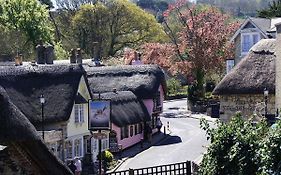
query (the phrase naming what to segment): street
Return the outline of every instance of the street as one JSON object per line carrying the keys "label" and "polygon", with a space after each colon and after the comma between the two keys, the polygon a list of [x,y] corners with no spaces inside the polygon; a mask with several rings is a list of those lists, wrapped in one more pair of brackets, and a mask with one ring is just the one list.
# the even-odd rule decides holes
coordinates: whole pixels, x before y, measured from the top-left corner
{"label": "street", "polygon": [[[164,111],[161,119],[164,125],[167,129],[167,122],[169,122],[170,128],[170,134],[163,140],[159,143],[142,152],[134,157],[130,158],[126,161],[119,167],[117,171],[124,170],[131,168],[139,168],[148,167],[166,164],[181,162],[189,160],[192,161],[199,162],[202,157],[202,153],[206,150],[205,146],[208,145],[208,141],[206,139],[205,132],[200,129],[199,123],[199,119],[189,118],[185,117],[181,117],[184,110],[186,114],[186,99],[182,99],[180,100],[176,100],[164,103]],[[169,131],[166,132],[169,133]]]}

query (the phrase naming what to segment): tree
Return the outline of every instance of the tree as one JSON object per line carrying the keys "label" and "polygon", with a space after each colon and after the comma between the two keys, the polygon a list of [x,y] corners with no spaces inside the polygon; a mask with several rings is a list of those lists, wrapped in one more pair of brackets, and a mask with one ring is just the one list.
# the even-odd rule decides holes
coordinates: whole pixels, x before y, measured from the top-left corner
{"label": "tree", "polygon": [[[203,85],[207,74],[213,72],[222,72],[224,69],[224,60],[232,55],[233,53],[232,45],[228,42],[230,37],[238,27],[239,23],[230,23],[230,16],[223,14],[216,9],[211,7],[207,8],[198,8],[195,6],[190,7],[186,1],[177,1],[177,3],[170,6],[168,10],[163,15],[167,18],[163,23],[166,33],[170,38],[170,39],[173,44],[173,48],[176,53],[176,57],[166,57],[158,58],[165,60],[170,60],[170,69],[175,70],[186,75],[192,74],[195,78],[201,97],[203,94]],[[170,18],[172,15],[172,22],[176,23],[176,26],[172,26]]]}
{"label": "tree", "polygon": [[34,49],[39,40],[47,41],[51,42],[51,29],[48,25],[49,21],[48,20],[48,12],[45,6],[40,4],[37,0],[1,0],[1,25],[5,27],[19,36],[20,38],[22,34],[25,38],[25,42],[23,47],[27,47],[30,43]]}
{"label": "tree", "polygon": [[76,14],[73,20],[73,27],[75,28],[76,34],[77,39],[79,39],[80,47],[86,50],[87,53],[93,55],[93,51],[92,47],[94,42],[98,42],[98,57],[113,55],[118,51],[126,47],[135,47],[142,43],[147,42],[160,41],[165,35],[160,24],[158,24],[153,16],[147,13],[134,4],[126,0],[111,0],[104,4],[102,3],[97,3],[93,5],[83,5],[80,9]]}
{"label": "tree", "polygon": [[271,2],[273,3],[269,3],[269,7],[266,9],[265,9],[258,11],[258,16],[264,18],[270,18],[277,17],[281,17],[281,0],[277,0],[275,1]]}

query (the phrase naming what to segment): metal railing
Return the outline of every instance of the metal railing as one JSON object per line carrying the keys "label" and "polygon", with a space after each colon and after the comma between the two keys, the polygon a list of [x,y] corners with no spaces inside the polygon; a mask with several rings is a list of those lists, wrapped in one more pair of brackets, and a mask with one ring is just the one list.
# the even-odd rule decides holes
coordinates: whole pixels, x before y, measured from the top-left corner
{"label": "metal railing", "polygon": [[105,175],[191,175],[191,163],[190,161],[186,161],[186,162],[177,163],[158,166],[149,167],[136,169],[131,169],[123,171],[120,171],[108,173]]}

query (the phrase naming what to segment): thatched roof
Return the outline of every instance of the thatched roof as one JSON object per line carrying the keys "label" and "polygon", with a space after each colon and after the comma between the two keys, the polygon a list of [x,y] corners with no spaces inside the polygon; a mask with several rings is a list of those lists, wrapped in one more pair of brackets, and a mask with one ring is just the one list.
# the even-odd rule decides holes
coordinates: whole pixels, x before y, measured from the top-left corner
{"label": "thatched roof", "polygon": [[[140,122],[146,121],[150,121],[150,117],[148,112],[142,101],[137,99],[137,97],[130,91],[117,91],[116,93],[112,92],[104,93],[100,94],[101,99],[110,99],[111,101],[111,105],[112,109],[111,114],[111,122],[120,127],[133,124],[136,124]],[[97,94],[93,96],[95,97],[93,98],[98,99],[99,95]]]}
{"label": "thatched roof", "polygon": [[112,92],[114,88],[120,91],[132,91],[138,98],[147,99],[152,98],[158,90],[161,83],[165,92],[166,90],[166,83],[164,74],[161,68],[155,65],[130,65],[114,66],[96,67],[89,65],[83,65],[87,73],[87,76],[89,83],[91,91],[94,93]]}
{"label": "thatched roof", "polygon": [[36,166],[38,166],[41,174],[56,174],[61,175],[68,174],[72,174],[68,168],[51,152],[43,142],[37,132],[35,128],[19,109],[12,103],[8,95],[4,89],[0,85],[0,104],[1,108],[0,113],[0,143],[7,146],[11,145],[15,145],[19,147],[30,157],[27,158],[33,162],[36,162]]}
{"label": "thatched roof", "polygon": [[0,66],[0,85],[6,90],[9,95],[11,100],[33,124],[41,122],[41,106],[39,98],[42,93],[45,97],[44,114],[46,123],[51,122],[67,121],[70,116],[81,77],[85,74],[84,70],[81,66],[75,65],[33,65],[30,64],[22,66]]}
{"label": "thatched roof", "polygon": [[268,88],[270,95],[275,93],[275,49],[275,45],[276,39],[263,39],[253,46],[253,48],[249,51],[248,55],[239,62],[220,82],[216,87],[212,93],[216,95],[233,94],[263,94],[264,88]]}

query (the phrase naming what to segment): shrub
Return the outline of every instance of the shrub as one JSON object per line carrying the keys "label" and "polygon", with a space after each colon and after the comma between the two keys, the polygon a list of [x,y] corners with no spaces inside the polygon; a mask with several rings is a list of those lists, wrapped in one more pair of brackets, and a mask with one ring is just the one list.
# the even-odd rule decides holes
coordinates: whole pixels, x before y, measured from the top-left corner
{"label": "shrub", "polygon": [[180,80],[174,79],[176,78],[172,78],[168,80],[167,81],[167,85],[168,93],[169,95],[173,94],[177,94],[178,90],[179,92],[181,88],[181,85],[179,81]]}

